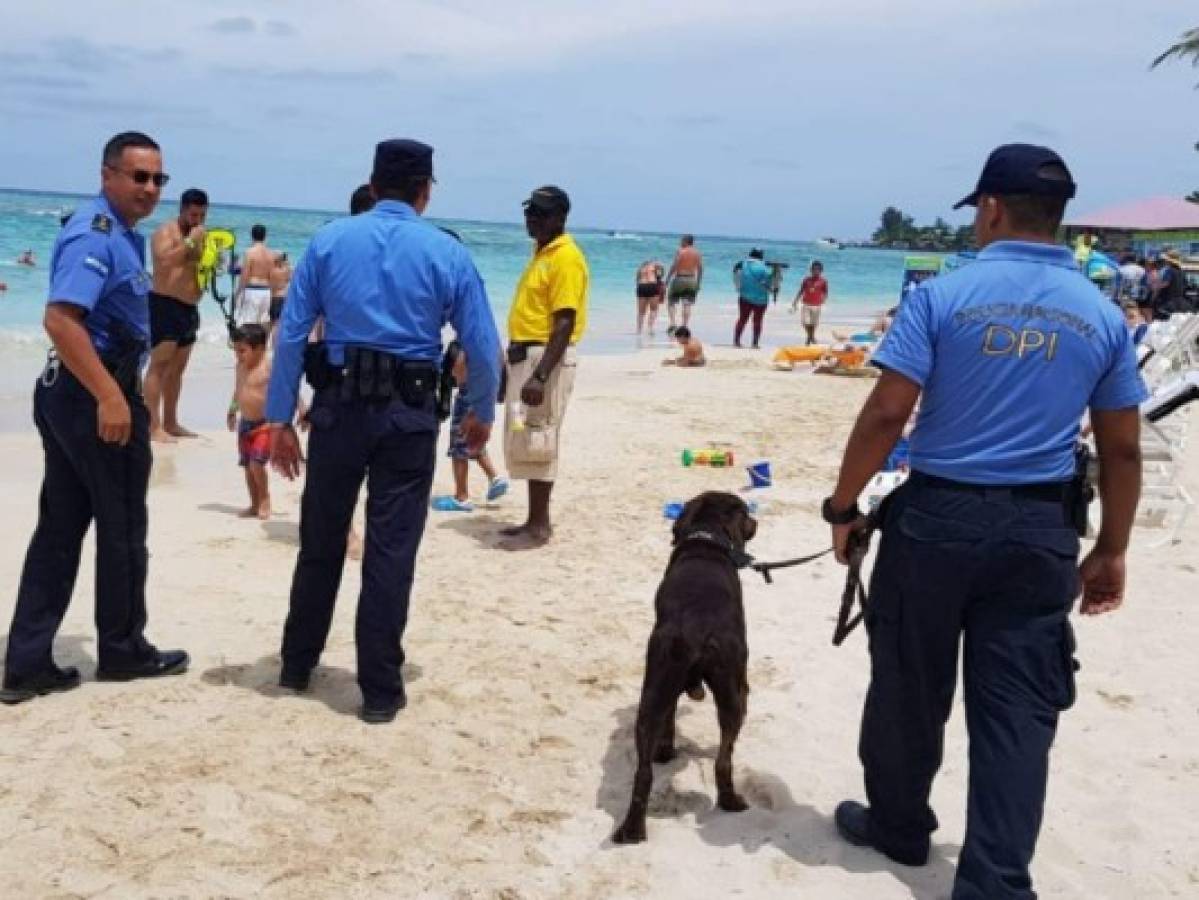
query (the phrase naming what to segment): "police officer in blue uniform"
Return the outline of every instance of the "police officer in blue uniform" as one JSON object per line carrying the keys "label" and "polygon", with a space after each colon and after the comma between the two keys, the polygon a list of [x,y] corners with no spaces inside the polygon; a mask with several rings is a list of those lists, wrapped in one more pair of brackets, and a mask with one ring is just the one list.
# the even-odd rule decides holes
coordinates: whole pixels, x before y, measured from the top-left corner
{"label": "police officer in blue uniform", "polygon": [[[298,438],[291,427],[302,368],[316,392],[308,416],[311,427],[300,527],[300,545],[283,639],[281,686],[305,691],[325,644],[341,578],[352,513],[364,478],[367,484],[366,541],[356,627],[358,678],[363,697],[361,719],[374,723],[391,721],[405,704],[401,641],[407,618],[415,559],[424,528],[434,468],[438,421],[434,396],[443,327],[449,322],[456,331],[470,361],[467,389],[472,412],[463,428],[468,446],[481,447],[489,437],[499,382],[500,342],[483,283],[464,245],[422,218],[433,184],[432,147],[413,140],[388,140],[377,145],[370,185],[377,202],[371,211],[329,223],[315,234],[293,276],[281,323],[266,408],[272,431],[272,463],[285,477],[295,478],[301,465]],[[306,351],[308,337],[318,316],[325,317],[325,343]]]}
{"label": "police officer in blue uniform", "polygon": [[[1069,250],[1055,244],[1055,235],[1075,185],[1061,157],[1047,148],[1008,144],[990,154],[975,191],[958,204],[976,206],[977,262],[922,284],[905,301],[873,360],[883,373],[854,426],[834,493],[823,504],[841,562],[862,524],[855,500],[896,442],[919,396],[922,404],[911,440],[911,477],[886,506],[867,615],[871,674],[858,746],[869,806],[845,800],[835,812],[840,835],[907,865],[924,865],[937,820],[927,800],[941,760],[944,725],[951,711],[961,644],[965,707],[970,742],[967,823],[952,898],[1034,898],[1029,870],[1042,817],[1049,753],[1060,713],[1074,702],[1074,639],[1068,615],[1081,589],[1083,615],[1111,611],[1122,603],[1126,551],[1140,486],[1139,405],[1146,395],[1121,313],[1079,273]],[[1074,458],[1081,420],[1089,409],[1100,459],[1102,523],[1095,546],[1079,567],[1078,519],[1086,519]]]}
{"label": "police officer in blue uniform", "polygon": [[128,132],[113,136],[102,152],[101,195],[79,207],[58,235],[51,260],[51,279],[44,323],[54,348],[34,393],[34,419],[44,446],[45,466],[37,526],[26,557],[8,643],[2,700],[9,704],[76,687],[81,680],[77,668],[57,668],[52,656],[52,642],[68,607],[77,574],[84,535],[94,521],[96,541],[96,612],[99,680],[128,680],[184,672],[189,658],[182,650],[160,652],[146,640],[147,513],[146,498],[151,462],[147,410],[141,398],[139,371],[149,347],[148,278],[145,268],[145,239],[133,226],[153,212],[166,181],[158,145],[144,133]]}

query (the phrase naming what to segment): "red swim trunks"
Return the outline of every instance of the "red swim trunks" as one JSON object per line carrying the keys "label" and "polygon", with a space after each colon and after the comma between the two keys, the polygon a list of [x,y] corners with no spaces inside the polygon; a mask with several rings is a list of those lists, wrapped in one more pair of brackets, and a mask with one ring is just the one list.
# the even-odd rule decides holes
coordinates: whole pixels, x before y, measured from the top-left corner
{"label": "red swim trunks", "polygon": [[240,420],[238,427],[238,439],[239,465],[244,467],[251,462],[264,465],[269,462],[270,454],[270,429],[268,424],[262,421],[250,421]]}

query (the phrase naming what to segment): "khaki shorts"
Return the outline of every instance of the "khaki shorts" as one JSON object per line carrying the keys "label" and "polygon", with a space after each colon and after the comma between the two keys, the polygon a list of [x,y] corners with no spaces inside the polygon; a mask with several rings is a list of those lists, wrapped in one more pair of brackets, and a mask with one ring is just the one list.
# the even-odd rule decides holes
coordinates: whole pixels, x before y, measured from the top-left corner
{"label": "khaki shorts", "polygon": [[814,327],[818,326],[821,314],[822,307],[817,305],[801,304],[801,325],[810,327]]}
{"label": "khaki shorts", "polygon": [[544,351],[545,347],[531,346],[526,359],[520,363],[508,364],[504,427],[504,453],[509,476],[516,479],[544,481],[555,481],[559,454],[561,426],[573,388],[577,365],[576,350],[568,348],[560,364],[554,369],[545,385],[545,398],[538,407],[525,407],[525,429],[514,431],[511,426],[514,402],[518,400],[521,389],[533,372]]}

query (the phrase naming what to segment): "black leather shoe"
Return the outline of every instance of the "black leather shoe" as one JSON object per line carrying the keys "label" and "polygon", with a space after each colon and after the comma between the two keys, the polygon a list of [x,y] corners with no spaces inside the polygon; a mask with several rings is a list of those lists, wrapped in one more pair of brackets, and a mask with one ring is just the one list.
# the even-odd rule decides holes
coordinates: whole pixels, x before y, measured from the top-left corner
{"label": "black leather shoe", "polygon": [[96,681],[119,682],[181,674],[187,670],[189,662],[189,655],[183,650],[172,650],[170,651],[157,651],[150,657],[141,663],[131,667],[113,668],[97,668]]}
{"label": "black leather shoe", "polygon": [[401,686],[399,694],[392,703],[385,705],[364,704],[359,713],[359,718],[364,722],[370,724],[382,724],[392,722],[400,710],[405,709],[407,702],[406,694]]}
{"label": "black leather shoe", "polygon": [[45,694],[68,691],[79,686],[81,681],[80,674],[76,667],[61,669],[53,665],[51,668],[26,676],[22,676],[6,673],[0,693],[0,702],[11,705],[21,703]]}
{"label": "black leather shoe", "polygon": [[311,678],[311,670],[290,669],[284,666],[281,671],[278,683],[280,687],[298,692],[304,692],[308,690]]}
{"label": "black leather shoe", "polygon": [[840,803],[835,810],[834,818],[837,831],[844,840],[855,846],[872,848],[898,863],[909,866],[924,866],[927,862],[929,850],[926,842],[923,849],[884,847],[878,842],[873,829],[869,808],[856,801],[848,800]]}

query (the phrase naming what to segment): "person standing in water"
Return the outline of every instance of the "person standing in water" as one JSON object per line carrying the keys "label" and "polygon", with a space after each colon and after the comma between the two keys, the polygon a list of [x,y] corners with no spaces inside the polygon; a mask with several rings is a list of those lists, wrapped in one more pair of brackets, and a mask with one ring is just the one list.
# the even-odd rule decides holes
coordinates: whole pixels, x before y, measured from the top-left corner
{"label": "person standing in water", "polygon": [[639,337],[645,328],[652,337],[656,318],[665,290],[664,266],[657,260],[647,260],[638,268],[636,276],[637,322],[636,332]]}

